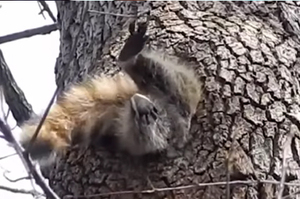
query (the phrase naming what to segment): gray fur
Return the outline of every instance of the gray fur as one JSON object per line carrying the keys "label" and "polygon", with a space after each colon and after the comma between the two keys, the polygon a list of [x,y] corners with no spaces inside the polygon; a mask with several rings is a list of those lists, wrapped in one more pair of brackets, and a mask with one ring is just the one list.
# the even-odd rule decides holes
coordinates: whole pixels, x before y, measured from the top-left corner
{"label": "gray fur", "polygon": [[[128,104],[123,113],[120,124],[123,132],[120,141],[122,146],[128,151],[134,154],[142,155],[151,152],[160,151],[167,148],[169,138],[174,138],[180,141],[180,145],[185,142],[190,129],[191,119],[196,110],[197,105],[201,98],[201,86],[195,75],[194,71],[186,66],[177,62],[175,58],[169,57],[161,53],[151,51],[144,49],[147,36],[144,35],[146,31],[142,31],[132,32],[122,50],[119,59],[119,63],[122,69],[134,80],[144,97],[138,96],[133,96],[131,102],[136,102]],[[152,122],[146,122],[141,118],[135,115],[146,110],[148,110],[146,116],[150,116]],[[159,110],[155,118],[151,117],[151,109]],[[140,29],[145,28],[144,23]]]}

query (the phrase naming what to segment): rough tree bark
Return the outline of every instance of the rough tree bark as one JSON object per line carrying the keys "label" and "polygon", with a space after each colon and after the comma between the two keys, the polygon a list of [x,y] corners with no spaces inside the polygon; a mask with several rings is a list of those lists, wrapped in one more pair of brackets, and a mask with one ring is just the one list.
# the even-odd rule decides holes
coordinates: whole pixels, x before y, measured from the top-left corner
{"label": "rough tree bark", "polygon": [[[163,47],[168,53],[177,55],[195,67],[198,74],[205,82],[205,100],[193,124],[190,143],[180,152],[180,157],[170,158],[164,156],[135,159],[108,152],[104,149],[73,149],[66,158],[61,160],[47,172],[52,187],[60,196],[71,195],[86,195],[128,190],[151,190],[153,186],[158,188],[209,182],[227,181],[227,170],[231,180],[280,180],[282,176],[283,146],[289,135],[294,135],[287,147],[287,159],[286,182],[299,182],[300,174],[299,143],[299,127],[284,116],[285,112],[299,112],[299,95],[300,59],[296,56],[299,52],[299,42],[297,36],[299,32],[297,3],[271,2],[121,2],[88,2],[88,9],[107,13],[96,14],[88,11],[83,22],[83,28],[76,45],[76,54],[70,54],[76,36],[80,28],[82,12],[84,11],[83,2],[75,2],[57,1],[59,17],[61,46],[56,68],[57,84],[64,89],[69,82],[81,81],[86,75],[98,72],[109,74],[118,71],[115,61],[128,30],[123,28],[128,17],[107,14],[131,14],[135,11],[142,12],[151,7],[151,18],[149,32],[152,48]],[[222,185],[143,194],[123,194],[107,196],[111,198],[225,198],[226,186]],[[279,188],[273,184],[261,183],[253,185],[230,185],[231,198],[271,198],[277,195]],[[285,186],[284,195],[296,190],[295,187]],[[227,169],[226,160],[229,165]]]}
{"label": "rough tree bark", "polygon": [[2,53],[1,48],[0,50],[0,85],[2,88],[5,100],[13,115],[13,116],[17,122],[18,125],[20,125],[25,121],[29,119],[34,113],[33,112],[32,107],[28,102],[23,92],[19,87],[15,81],[13,76],[11,73]]}

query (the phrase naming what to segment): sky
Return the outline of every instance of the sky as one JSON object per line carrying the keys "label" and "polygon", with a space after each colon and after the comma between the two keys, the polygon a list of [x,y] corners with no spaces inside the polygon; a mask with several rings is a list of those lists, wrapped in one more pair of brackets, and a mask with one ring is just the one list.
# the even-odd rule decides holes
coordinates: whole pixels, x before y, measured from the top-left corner
{"label": "sky", "polygon": [[[55,81],[54,68],[57,57],[59,53],[59,32],[55,31],[50,34],[44,35],[40,35],[22,39],[2,44],[0,46],[7,64],[11,71],[17,84],[23,91],[28,101],[32,106],[35,113],[39,113],[45,110],[55,90]],[[53,22],[46,12],[44,14],[45,18],[41,15],[39,15],[40,11],[37,1],[0,1],[0,36],[52,24]],[[30,180],[23,180],[18,182],[12,183],[8,181],[2,176],[6,170],[6,176],[11,179],[15,179],[26,176],[26,172],[22,163],[17,156],[13,156],[0,161],[0,185],[2,185],[14,188],[32,190],[32,186]],[[8,198],[21,199],[32,199],[32,195],[17,194],[6,191],[0,189],[0,196],[4,199]],[[6,141],[0,140],[0,157],[14,153],[14,149],[8,146]],[[56,18],[57,12],[55,1],[47,2]],[[7,122],[11,128],[15,127],[15,122],[11,114]],[[18,127],[12,131],[17,138],[20,131]],[[40,190],[38,186],[34,187],[38,190]],[[5,105],[5,110],[8,110]]]}

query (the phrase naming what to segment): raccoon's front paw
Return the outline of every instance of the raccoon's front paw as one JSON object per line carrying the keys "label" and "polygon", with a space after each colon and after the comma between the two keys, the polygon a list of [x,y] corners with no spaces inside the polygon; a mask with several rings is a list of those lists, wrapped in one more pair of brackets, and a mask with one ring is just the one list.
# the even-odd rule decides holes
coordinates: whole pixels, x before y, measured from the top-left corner
{"label": "raccoon's front paw", "polygon": [[139,94],[135,94],[131,99],[131,104],[133,109],[135,113],[135,118],[140,125],[150,125],[154,123],[157,120],[158,116],[158,111],[154,104],[150,99],[143,95]]}
{"label": "raccoon's front paw", "polygon": [[118,60],[121,61],[126,61],[130,59],[141,52],[143,49],[148,39],[148,36],[144,34],[146,34],[148,23],[146,22],[142,23],[138,23],[138,27],[136,31],[135,28],[136,20],[129,25],[129,29],[130,35],[127,40],[125,44],[120,53]]}

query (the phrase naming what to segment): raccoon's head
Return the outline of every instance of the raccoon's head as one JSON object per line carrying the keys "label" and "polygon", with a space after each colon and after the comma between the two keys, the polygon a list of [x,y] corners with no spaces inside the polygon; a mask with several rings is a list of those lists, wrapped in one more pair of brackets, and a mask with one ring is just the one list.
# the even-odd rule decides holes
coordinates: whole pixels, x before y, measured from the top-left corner
{"label": "raccoon's head", "polygon": [[130,100],[128,107],[125,111],[127,113],[123,117],[122,129],[125,132],[122,137],[122,143],[128,152],[134,155],[141,155],[149,153],[160,151],[167,147],[167,137],[169,136],[170,128],[170,122],[168,117],[161,105],[152,101],[147,97],[143,95],[139,94],[135,94]]}

